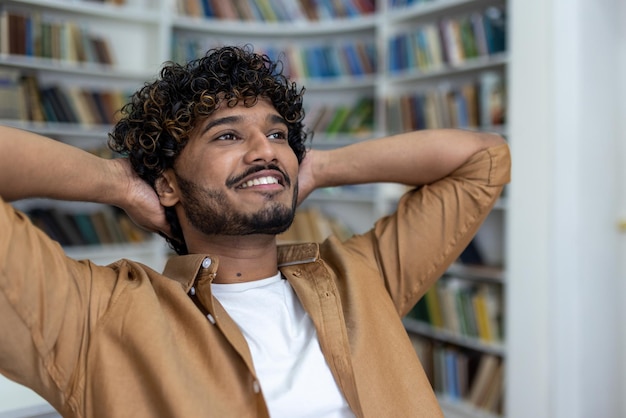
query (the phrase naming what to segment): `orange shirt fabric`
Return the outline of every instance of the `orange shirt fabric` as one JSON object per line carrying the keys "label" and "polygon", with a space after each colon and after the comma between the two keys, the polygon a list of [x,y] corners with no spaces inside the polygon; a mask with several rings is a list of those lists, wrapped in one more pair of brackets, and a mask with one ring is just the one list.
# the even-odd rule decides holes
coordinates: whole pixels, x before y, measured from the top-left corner
{"label": "orange shirt fabric", "polygon": [[[105,267],[67,258],[61,246],[31,224],[28,217],[4,202],[0,204],[0,372],[10,379],[34,389],[65,417],[193,418],[198,417],[268,417],[267,408],[246,341],[236,324],[211,293],[211,283],[219,267],[219,258],[208,253],[171,257],[163,273],[126,259]],[[332,237],[320,244],[310,243],[279,246],[278,269],[289,282],[315,326],[324,357],[338,385],[356,417],[442,417],[442,412],[401,320],[466,247],[497,200],[510,176],[510,155],[507,145],[500,145],[477,153],[445,179],[409,191],[400,200],[396,212],[379,220],[371,230],[342,242]]]}

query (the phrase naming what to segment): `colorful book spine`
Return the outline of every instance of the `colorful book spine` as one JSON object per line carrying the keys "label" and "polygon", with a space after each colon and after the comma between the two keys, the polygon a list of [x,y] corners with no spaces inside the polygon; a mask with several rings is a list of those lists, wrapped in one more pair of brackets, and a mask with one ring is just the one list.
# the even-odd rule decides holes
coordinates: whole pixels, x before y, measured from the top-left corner
{"label": "colorful book spine", "polygon": [[389,132],[403,132],[421,129],[454,128],[486,129],[502,126],[506,121],[506,95],[505,84],[502,73],[494,71],[489,71],[478,74],[472,81],[464,81],[460,84],[448,83],[407,94],[389,97],[385,100]]}
{"label": "colorful book spine", "polygon": [[[494,416],[499,416],[503,412],[504,380],[504,362],[502,358],[496,355],[481,353],[470,349],[466,349],[434,340],[414,334],[410,334],[411,341],[422,364],[428,378],[437,394],[450,401],[465,403],[479,410]],[[482,414],[476,412],[477,416]]]}
{"label": "colorful book spine", "polygon": [[447,67],[460,67],[469,61],[498,54],[506,51],[506,17],[504,9],[493,6],[488,8],[482,12],[475,12],[471,14],[458,17],[447,17],[434,22],[422,24],[409,30],[398,33],[391,37],[388,42],[388,51],[387,68],[390,73],[413,72],[431,72]]}
{"label": "colorful book spine", "polygon": [[179,14],[191,17],[231,20],[274,22],[314,21],[323,20],[353,18],[374,13],[376,9],[376,2],[372,0],[235,0],[231,1],[215,0],[177,0],[177,10]]}
{"label": "colorful book spine", "polygon": [[0,44],[0,53],[11,55],[17,55],[28,56],[80,63],[85,62],[106,65],[115,65],[115,56],[107,38],[91,33],[88,29],[71,20],[62,21],[48,17],[36,11],[13,10],[5,6],[1,12],[0,25],[0,32],[3,38]]}
{"label": "colorful book spine", "polygon": [[0,97],[5,98],[0,106],[0,118],[5,119],[38,122],[54,122],[86,125],[113,125],[119,117],[119,111],[126,102],[131,92],[119,90],[94,90],[78,86],[40,85],[36,76],[13,69],[2,69],[0,73]]}
{"label": "colorful book spine", "polygon": [[149,234],[132,223],[126,214],[119,209],[107,206],[103,206],[96,210],[91,209],[83,211],[77,209],[70,212],[64,211],[54,207],[37,207],[26,212],[33,223],[62,245],[69,246],[115,244],[141,242],[149,239]]}
{"label": "colorful book spine", "polygon": [[429,324],[433,327],[447,330],[459,335],[482,341],[486,343],[498,343],[503,341],[504,332],[502,323],[503,301],[502,290],[499,285],[479,283],[467,280],[451,277],[444,277],[437,282],[416,305],[407,317]]}

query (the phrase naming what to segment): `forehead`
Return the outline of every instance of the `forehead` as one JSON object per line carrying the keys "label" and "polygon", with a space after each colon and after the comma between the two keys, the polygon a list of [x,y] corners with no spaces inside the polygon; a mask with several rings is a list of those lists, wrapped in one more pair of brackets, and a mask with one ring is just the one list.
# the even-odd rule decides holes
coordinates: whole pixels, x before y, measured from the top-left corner
{"label": "forehead", "polygon": [[246,113],[265,112],[273,112],[278,113],[270,99],[260,96],[254,101],[250,99],[239,99],[235,105],[229,105],[227,99],[221,99],[218,104],[214,112],[208,116],[208,119],[213,119],[221,117],[226,114]]}
{"label": "forehead", "polygon": [[251,106],[240,102],[233,106],[229,106],[224,102],[210,115],[198,122],[196,130],[192,136],[196,136],[201,135],[216,126],[234,125],[243,123],[248,124],[282,123],[287,124],[269,100],[264,99]]}
{"label": "forehead", "polygon": [[247,126],[271,124],[281,123],[287,125],[287,123],[268,99],[260,99],[254,105],[246,104],[240,101],[236,105],[232,106],[227,105],[223,100],[213,113],[198,121],[189,138],[192,141],[216,127],[222,127],[240,125]]}

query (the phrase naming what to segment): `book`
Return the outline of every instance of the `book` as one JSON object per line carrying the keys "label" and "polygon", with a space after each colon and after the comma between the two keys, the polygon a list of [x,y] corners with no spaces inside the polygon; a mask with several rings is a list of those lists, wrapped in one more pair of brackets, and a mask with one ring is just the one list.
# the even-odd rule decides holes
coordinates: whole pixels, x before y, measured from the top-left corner
{"label": "book", "polygon": [[112,51],[110,47],[108,42],[103,37],[99,36],[92,36],[88,40],[94,52],[94,62],[109,65],[114,65],[115,62]]}
{"label": "book", "polygon": [[20,80],[20,72],[18,69],[4,68],[0,68],[0,119],[13,119],[17,120],[26,118],[27,109],[24,103],[24,97],[23,86]]}
{"label": "book", "polygon": [[459,257],[461,263],[471,265],[484,265],[484,259],[475,238],[470,241],[470,242],[462,252]]}
{"label": "book", "polygon": [[26,23],[27,17],[25,14],[14,11],[9,11],[7,16],[8,32],[8,50],[9,54],[18,55],[26,55]]}
{"label": "book", "polygon": [[45,117],[42,105],[42,99],[40,93],[40,88],[36,76],[32,75],[22,75],[21,80],[23,97],[24,101],[24,106],[26,110],[25,119],[34,122],[45,122]]}
{"label": "book", "polygon": [[26,212],[33,224],[43,231],[52,239],[56,241],[63,246],[73,245],[70,239],[63,229],[58,223],[52,213],[52,209],[48,208],[37,207]]}
{"label": "book", "polygon": [[100,209],[89,214],[89,216],[95,231],[101,244],[111,244],[115,242],[115,241],[111,233],[104,214]]}
{"label": "book", "polygon": [[480,121],[481,127],[486,128],[504,124],[506,120],[506,94],[504,81],[502,75],[494,71],[488,71],[481,74],[479,83],[480,83],[479,91],[480,101]]}
{"label": "book", "polygon": [[457,281],[442,281],[440,280],[437,285],[437,293],[439,298],[443,320],[444,327],[449,330],[460,335],[462,332],[461,327],[460,316],[456,299],[456,294],[458,283]]}
{"label": "book", "polygon": [[487,47],[490,55],[506,51],[506,26],[507,22],[505,10],[500,7],[493,6],[488,8],[487,8],[483,15],[484,29]]}
{"label": "book", "polygon": [[9,37],[9,12],[4,4],[0,4],[0,54],[5,55],[10,54]]}
{"label": "book", "polygon": [[468,401],[478,407],[482,407],[491,385],[498,376],[498,370],[500,363],[499,358],[493,355],[487,354],[483,354],[480,359],[478,367],[473,378],[470,382],[470,387],[468,395]]}
{"label": "book", "polygon": [[433,285],[426,293],[424,297],[428,313],[428,317],[431,325],[435,327],[442,328],[444,327],[444,319],[441,306],[440,301],[439,295],[437,289],[437,285]]}
{"label": "book", "polygon": [[88,245],[100,245],[101,242],[90,215],[91,214],[84,212],[73,213],[73,217],[77,226],[83,237],[83,238]]}
{"label": "book", "polygon": [[488,341],[499,341],[501,338],[501,332],[498,317],[499,316],[500,304],[499,298],[494,292],[493,286],[481,284],[472,298],[476,319],[476,323],[479,337],[483,340]]}
{"label": "book", "polygon": [[86,245],[87,243],[74,221],[73,216],[57,208],[51,208],[50,211],[52,218],[67,239],[67,245]]}
{"label": "book", "polygon": [[73,107],[75,111],[78,122],[84,125],[90,125],[97,124],[98,120],[93,113],[89,105],[86,101],[85,97],[82,93],[82,89],[76,86],[70,86],[66,91],[67,96]]}
{"label": "book", "polygon": [[479,406],[488,411],[500,415],[502,412],[502,404],[504,393],[504,366],[503,362],[500,362],[496,370],[493,374],[490,384],[481,399]]}
{"label": "book", "polygon": [[333,112],[334,116],[333,117],[328,124],[325,129],[325,133],[328,135],[338,134],[336,133],[344,132],[344,124],[347,120],[350,115],[351,108],[345,105],[335,107]]}

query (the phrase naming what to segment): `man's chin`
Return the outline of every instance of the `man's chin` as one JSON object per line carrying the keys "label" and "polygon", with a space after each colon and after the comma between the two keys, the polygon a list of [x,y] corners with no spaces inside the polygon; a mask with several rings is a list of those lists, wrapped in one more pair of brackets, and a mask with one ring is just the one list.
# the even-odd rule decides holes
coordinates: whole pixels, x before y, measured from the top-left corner
{"label": "man's chin", "polygon": [[290,216],[289,218],[277,219],[276,218],[268,222],[264,223],[259,223],[251,230],[251,234],[258,234],[277,235],[287,231],[293,222],[294,217]]}

